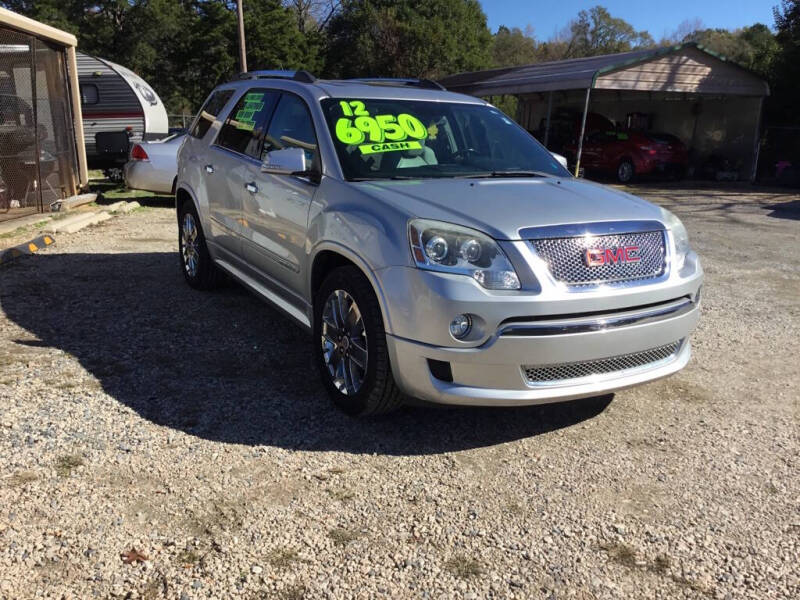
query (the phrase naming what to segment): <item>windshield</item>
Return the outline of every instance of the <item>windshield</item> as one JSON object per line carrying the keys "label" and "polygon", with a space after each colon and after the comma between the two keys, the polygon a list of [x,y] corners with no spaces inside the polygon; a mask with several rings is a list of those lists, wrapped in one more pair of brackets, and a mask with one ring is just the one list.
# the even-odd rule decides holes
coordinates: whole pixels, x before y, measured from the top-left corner
{"label": "windshield", "polygon": [[484,105],[388,99],[329,99],[321,102],[345,177],[350,180],[460,177],[531,176],[551,176],[568,177],[568,173],[545,148],[529,134],[496,108]]}

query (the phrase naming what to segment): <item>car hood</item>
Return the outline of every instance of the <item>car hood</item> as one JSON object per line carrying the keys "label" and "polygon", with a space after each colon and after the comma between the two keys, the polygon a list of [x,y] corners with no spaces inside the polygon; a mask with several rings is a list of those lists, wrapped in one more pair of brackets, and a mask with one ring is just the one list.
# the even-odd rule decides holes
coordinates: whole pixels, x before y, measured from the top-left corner
{"label": "car hood", "polygon": [[440,220],[475,228],[501,240],[519,240],[521,228],[605,221],[647,220],[661,221],[661,208],[624,192],[580,179],[540,177],[513,179],[437,179],[406,181],[389,180],[358,183],[359,188],[378,199],[391,204],[415,217]]}

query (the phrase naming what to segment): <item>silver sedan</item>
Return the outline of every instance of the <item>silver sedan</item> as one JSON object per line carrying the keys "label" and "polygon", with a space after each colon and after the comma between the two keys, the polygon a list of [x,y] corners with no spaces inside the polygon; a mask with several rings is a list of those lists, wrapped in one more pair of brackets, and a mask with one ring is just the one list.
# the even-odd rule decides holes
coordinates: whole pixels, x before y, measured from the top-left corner
{"label": "silver sedan", "polygon": [[177,154],[185,137],[184,135],[175,135],[157,141],[137,143],[132,147],[128,162],[124,165],[124,177],[127,188],[148,191],[167,194],[174,194],[177,171]]}

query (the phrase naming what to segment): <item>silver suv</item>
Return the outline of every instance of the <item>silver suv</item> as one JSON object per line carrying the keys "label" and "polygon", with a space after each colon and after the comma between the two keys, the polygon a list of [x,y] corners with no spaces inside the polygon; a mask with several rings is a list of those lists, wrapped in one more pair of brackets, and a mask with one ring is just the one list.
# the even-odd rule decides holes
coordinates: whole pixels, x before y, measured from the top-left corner
{"label": "silver suv", "polygon": [[690,356],[689,335],[698,323],[702,269],[681,222],[672,213],[631,195],[571,177],[557,159],[506,115],[480,99],[447,92],[434,82],[411,80],[323,81],[301,72],[257,72],[216,88],[207,100],[180,151],[176,202],[183,273],[192,288],[210,289],[224,272],[285,312],[312,333],[312,349],[324,383],[335,403],[349,414],[370,414],[394,408],[407,396],[437,403],[503,406],[551,402],[605,393],[672,374],[686,365]]}

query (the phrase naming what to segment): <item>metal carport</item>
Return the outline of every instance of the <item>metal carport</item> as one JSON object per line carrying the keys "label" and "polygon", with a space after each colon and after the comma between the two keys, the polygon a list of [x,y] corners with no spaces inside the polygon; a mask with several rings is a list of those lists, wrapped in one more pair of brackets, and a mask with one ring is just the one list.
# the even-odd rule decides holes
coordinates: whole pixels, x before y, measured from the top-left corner
{"label": "metal carport", "polygon": [[620,124],[630,119],[632,114],[649,115],[649,129],[669,132],[681,138],[690,150],[692,158],[697,164],[720,152],[732,161],[746,178],[754,179],[757,165],[763,98],[770,93],[767,83],[749,71],[695,43],[691,42],[675,46],[458,74],[438,80],[450,90],[482,97],[514,95],[519,99],[517,121],[529,130],[538,130],[544,144],[552,149],[551,122],[555,106],[560,110],[574,110],[580,117],[580,132],[576,162],[576,174],[579,170],[588,113],[597,112]]}

